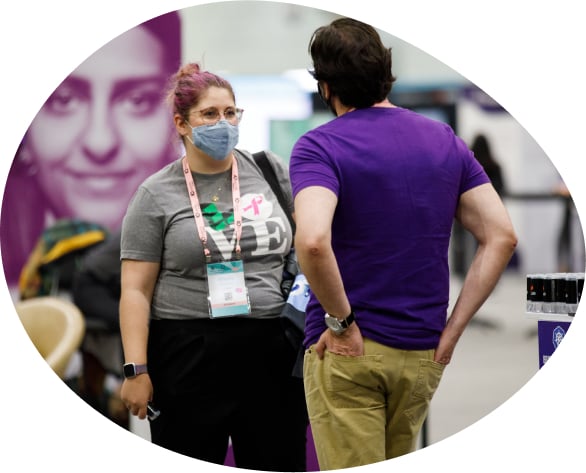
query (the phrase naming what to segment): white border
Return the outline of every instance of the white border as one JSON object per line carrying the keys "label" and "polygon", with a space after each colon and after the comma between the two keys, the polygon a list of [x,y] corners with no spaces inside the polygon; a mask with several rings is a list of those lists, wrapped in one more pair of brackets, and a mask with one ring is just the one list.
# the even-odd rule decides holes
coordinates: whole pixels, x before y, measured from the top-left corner
{"label": "white border", "polygon": [[[581,45],[586,44],[586,35],[578,2],[513,2],[509,1],[473,2],[456,0],[395,2],[362,1],[358,2],[314,0],[296,3],[358,18],[384,30],[428,52],[479,85],[510,112],[538,142],[560,171],[583,215],[586,206],[579,163],[584,159],[583,134],[585,102]],[[191,460],[159,449],[101,419],[62,385],[36,356],[15,316],[5,285],[1,283],[0,354],[2,379],[0,393],[0,424],[3,435],[0,470],[5,471],[117,471],[130,466],[135,471],[184,471],[202,467]],[[577,472],[584,469],[584,372],[580,347],[585,333],[581,310],[557,352],[530,382],[502,406],[468,429],[424,450],[390,462],[362,468],[369,471],[438,469],[453,472],[512,470],[521,467],[523,471],[546,472],[556,471]],[[163,12],[209,2],[138,0],[89,2],[31,0],[2,3],[0,25],[4,62],[0,93],[2,138],[0,145],[2,160],[0,181],[3,189],[10,162],[19,141],[44,99],[77,64],[119,33]],[[206,466],[206,470],[226,471],[223,467]]]}

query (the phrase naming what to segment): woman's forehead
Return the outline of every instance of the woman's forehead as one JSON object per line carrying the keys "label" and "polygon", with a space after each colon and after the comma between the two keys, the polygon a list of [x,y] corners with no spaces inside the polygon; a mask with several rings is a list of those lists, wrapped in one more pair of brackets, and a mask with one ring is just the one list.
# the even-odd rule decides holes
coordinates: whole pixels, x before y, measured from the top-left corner
{"label": "woman's forehead", "polygon": [[164,48],[158,40],[144,28],[137,27],[114,39],[105,45],[88,58],[76,69],[70,75],[89,82],[113,82],[130,78],[137,79],[147,77],[165,77],[169,74],[164,70]]}
{"label": "woman's forehead", "polygon": [[211,86],[202,93],[199,101],[198,102],[198,106],[202,108],[211,107],[215,106],[218,107],[222,107],[231,106],[235,105],[231,92],[227,89],[222,87]]}

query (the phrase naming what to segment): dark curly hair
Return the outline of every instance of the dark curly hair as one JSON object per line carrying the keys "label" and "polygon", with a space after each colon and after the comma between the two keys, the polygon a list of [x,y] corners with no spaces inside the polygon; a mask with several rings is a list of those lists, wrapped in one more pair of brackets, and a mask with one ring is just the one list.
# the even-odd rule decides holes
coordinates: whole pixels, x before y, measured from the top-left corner
{"label": "dark curly hair", "polygon": [[392,74],[392,62],[391,49],[384,46],[378,33],[372,26],[350,18],[339,18],[328,25],[320,27],[313,33],[308,48],[312,58],[314,69],[311,73],[316,80],[327,82],[332,94],[337,96],[344,105],[359,108],[366,108],[387,98],[396,79]]}

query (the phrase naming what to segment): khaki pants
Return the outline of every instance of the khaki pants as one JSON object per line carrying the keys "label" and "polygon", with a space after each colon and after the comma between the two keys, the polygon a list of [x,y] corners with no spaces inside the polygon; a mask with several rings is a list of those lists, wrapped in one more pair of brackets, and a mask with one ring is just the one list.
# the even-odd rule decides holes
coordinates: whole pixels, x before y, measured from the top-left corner
{"label": "khaki pants", "polygon": [[370,464],[407,454],[415,449],[418,435],[427,414],[430,402],[438,386],[445,366],[433,361],[434,350],[415,351],[394,349],[365,338],[365,355],[360,357],[341,356],[326,351],[323,361],[319,359],[313,346],[306,351],[304,361],[304,379],[307,404],[320,470],[332,470]]}

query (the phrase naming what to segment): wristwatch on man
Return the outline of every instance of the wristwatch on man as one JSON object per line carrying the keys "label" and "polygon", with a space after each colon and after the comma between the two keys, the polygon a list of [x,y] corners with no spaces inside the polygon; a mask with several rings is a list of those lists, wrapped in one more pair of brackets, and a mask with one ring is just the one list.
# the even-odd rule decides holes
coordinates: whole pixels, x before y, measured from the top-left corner
{"label": "wristwatch on man", "polygon": [[123,373],[125,378],[128,379],[133,378],[137,376],[148,372],[146,364],[127,363],[123,365]]}
{"label": "wristwatch on man", "polygon": [[325,322],[329,329],[333,331],[335,335],[340,335],[344,333],[355,320],[355,314],[353,309],[350,314],[344,319],[339,319],[326,313],[325,316]]}

